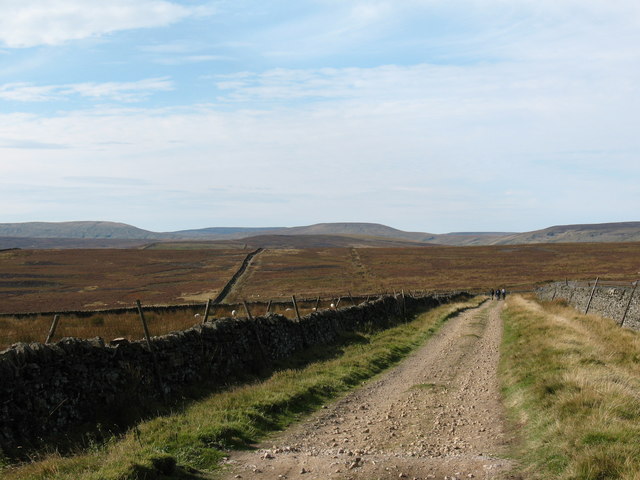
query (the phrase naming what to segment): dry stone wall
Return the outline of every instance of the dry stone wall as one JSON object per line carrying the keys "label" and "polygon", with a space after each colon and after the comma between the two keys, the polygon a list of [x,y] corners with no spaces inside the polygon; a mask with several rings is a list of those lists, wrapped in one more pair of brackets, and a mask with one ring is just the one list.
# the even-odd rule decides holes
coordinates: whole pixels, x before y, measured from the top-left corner
{"label": "dry stone wall", "polygon": [[[389,296],[359,306],[311,313],[297,321],[275,314],[249,320],[225,318],[198,325],[187,330],[152,338],[150,351],[144,341],[116,341],[106,344],[99,338],[88,340],[66,338],[54,344],[19,343],[0,353],[0,451],[12,456],[20,450],[38,446],[43,440],[66,434],[102,419],[116,418],[131,405],[177,397],[186,386],[205,381],[223,385],[244,374],[259,371],[274,360],[285,358],[308,347],[329,344],[336,341],[341,331],[356,331],[367,327],[386,328],[402,320],[400,300]],[[405,307],[407,312],[470,296],[461,293],[417,298],[407,297]]]}
{"label": "dry stone wall", "polygon": [[624,327],[640,330],[640,288],[636,289],[630,303],[630,298],[633,292],[633,287],[615,286],[617,287],[603,286],[596,287],[590,305],[589,300],[594,286],[579,285],[573,282],[556,282],[537,289],[537,296],[544,300],[562,299],[575,308],[583,313],[589,305],[589,313],[597,314],[614,320],[620,323],[627,307],[629,306],[624,322]]}

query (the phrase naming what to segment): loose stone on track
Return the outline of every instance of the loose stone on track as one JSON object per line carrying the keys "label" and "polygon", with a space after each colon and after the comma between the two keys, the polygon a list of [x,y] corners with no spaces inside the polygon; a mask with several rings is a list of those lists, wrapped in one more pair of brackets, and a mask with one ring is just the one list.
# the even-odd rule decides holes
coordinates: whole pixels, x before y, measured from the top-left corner
{"label": "loose stone on track", "polygon": [[511,462],[501,457],[510,440],[506,432],[497,378],[497,370],[502,329],[500,314],[504,302],[487,301],[480,308],[469,310],[448,320],[438,333],[397,367],[317,413],[307,420],[273,437],[256,451],[232,453],[228,462],[231,467],[224,478],[233,478],[237,475],[257,479],[398,479],[493,479],[504,478],[512,467]]}

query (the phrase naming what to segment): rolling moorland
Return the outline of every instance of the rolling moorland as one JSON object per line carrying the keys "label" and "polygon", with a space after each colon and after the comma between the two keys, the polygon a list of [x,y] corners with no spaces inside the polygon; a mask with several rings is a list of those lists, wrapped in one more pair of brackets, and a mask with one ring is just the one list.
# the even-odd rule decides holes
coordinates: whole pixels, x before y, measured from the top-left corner
{"label": "rolling moorland", "polygon": [[[640,243],[596,243],[463,247],[436,246],[403,248],[290,248],[265,249],[259,254],[226,298],[227,302],[287,299],[293,294],[303,297],[334,297],[347,294],[362,295],[403,290],[444,291],[455,289],[484,292],[497,287],[513,290],[530,290],[542,283],[567,279],[591,280],[598,276],[604,281],[628,283],[640,277]],[[132,306],[137,298],[147,305],[203,304],[209,298],[215,298],[240,266],[249,251],[244,249],[62,249],[58,250],[11,250],[0,252],[0,313],[50,312],[72,310],[94,310]]]}
{"label": "rolling moorland", "polygon": [[[591,243],[502,246],[455,247],[438,246],[399,248],[270,248],[261,250],[251,261],[246,269],[230,287],[221,304],[211,311],[211,317],[229,316],[234,308],[244,316],[243,301],[249,302],[254,312],[264,312],[269,301],[280,302],[271,309],[292,318],[291,295],[299,298],[302,315],[309,313],[319,296],[321,309],[343,297],[346,305],[351,305],[350,295],[361,301],[369,295],[398,292],[432,292],[458,290],[483,293],[495,288],[505,288],[509,291],[529,291],[546,282],[569,279],[590,281],[599,276],[601,284],[628,285],[640,277],[640,243]],[[156,244],[152,249],[97,249],[9,250],[0,253],[0,349],[19,341],[43,341],[51,324],[51,314],[77,311],[83,314],[65,313],[56,333],[56,339],[68,336],[84,338],[102,337],[106,340],[122,337],[132,340],[141,338],[143,333],[135,309],[138,298],[144,306],[181,306],[190,308],[147,312],[147,318],[152,334],[159,335],[193,326],[195,314],[203,314],[206,301],[217,297],[234,276],[252,249],[187,248],[181,242]],[[108,311],[127,308],[127,312]]]}
{"label": "rolling moorland", "polygon": [[[1,473],[11,479],[88,478],[140,479],[152,474],[159,478],[218,478],[205,473],[218,470],[232,447],[224,441],[225,423],[233,410],[233,430],[242,429],[242,448],[257,447],[260,459],[249,458],[248,469],[263,463],[256,471],[243,472],[242,456],[229,466],[249,478],[279,467],[290,478],[316,478],[309,472],[331,478],[366,478],[372,467],[379,478],[403,478],[436,468],[432,473],[452,477],[459,472],[481,474],[488,463],[506,471],[514,466],[502,457],[478,457],[474,441],[485,451],[489,441],[510,449],[509,456],[519,461],[517,478],[633,478],[638,469],[636,448],[638,410],[634,403],[637,393],[631,386],[636,380],[638,333],[612,329],[608,322],[580,316],[558,303],[541,306],[516,294],[451,325],[458,333],[449,337],[444,329],[440,341],[461,343],[444,345],[443,355],[455,358],[473,351],[493,377],[476,385],[435,383],[425,377],[421,366],[408,391],[396,388],[397,405],[375,404],[356,395],[327,411],[328,444],[316,443],[317,422],[301,426],[314,433],[304,447],[284,437],[276,450],[257,442],[266,434],[299,419],[299,412],[320,408],[335,394],[349,390],[420,345],[436,330],[431,322],[415,329],[413,322],[401,327],[406,342],[399,348],[399,330],[380,333],[390,345],[382,347],[376,334],[367,334],[365,343],[342,347],[334,360],[312,364],[310,369],[323,369],[319,377],[305,369],[284,370],[257,384],[213,394],[172,415],[141,423],[125,435],[94,445],[76,458],[55,454],[15,468],[8,464]],[[552,230],[532,239],[530,244],[466,246],[446,246],[402,238],[339,233],[282,235],[263,232],[253,237],[220,240],[198,239],[58,239],[77,243],[75,248],[6,250],[0,252],[0,307],[2,331],[11,329],[11,322],[27,323],[30,317],[13,318],[10,314],[133,307],[137,298],[145,304],[192,305],[198,309],[221,292],[254,248],[270,245],[256,254],[223,300],[227,303],[287,300],[295,296],[328,299],[385,292],[467,290],[482,293],[497,287],[523,292],[552,280],[593,280],[597,275],[602,283],[628,285],[640,277],[640,242],[535,242],[547,238],[620,238],[620,230],[585,228],[580,235],[575,228]],[[495,431],[458,428],[476,421],[459,407],[456,397],[482,398],[490,381],[496,396],[500,381],[507,411],[494,410],[505,433],[518,429],[517,439]],[[343,449],[332,448],[336,434],[331,415],[347,417],[351,401],[376,420],[385,433],[378,437],[365,435],[378,428],[366,423]],[[449,433],[429,444],[422,435],[406,440],[398,438],[392,470],[384,449],[389,448],[387,427],[403,435],[402,421]],[[104,336],[97,328],[118,321],[117,315],[100,314],[72,321],[90,328],[77,336]],[[497,357],[486,356],[497,347],[501,308],[507,322],[499,369]],[[613,367],[626,386],[600,384],[605,376],[593,373],[594,367],[606,371]],[[302,465],[297,457],[313,459],[326,450],[330,464],[325,471],[318,464]],[[152,331],[169,322],[166,316],[149,313]],[[176,329],[194,323],[193,312],[176,314],[187,321]],[[106,242],[95,248],[77,248],[83,241]],[[110,242],[130,242],[127,248],[102,248]],[[44,320],[33,340],[41,338],[51,317]],[[585,420],[583,429],[572,428],[575,415]],[[252,418],[257,410],[265,425],[258,427]],[[604,388],[616,394],[611,399],[598,393]],[[203,426],[209,430],[204,437],[194,434]],[[402,413],[395,418],[387,413],[398,407]],[[443,404],[440,387],[451,400]],[[364,442],[360,448],[349,443],[356,440]],[[537,373],[534,384],[529,376],[534,369]],[[436,321],[443,325],[450,313]],[[470,461],[459,453],[469,451]],[[491,338],[491,349],[482,345]],[[72,329],[61,335],[76,335]]]}

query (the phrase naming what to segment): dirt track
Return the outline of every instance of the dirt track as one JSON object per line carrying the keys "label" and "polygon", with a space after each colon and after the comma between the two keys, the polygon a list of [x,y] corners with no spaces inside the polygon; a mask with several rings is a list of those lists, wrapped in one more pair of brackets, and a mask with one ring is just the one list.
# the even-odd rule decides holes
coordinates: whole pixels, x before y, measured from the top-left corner
{"label": "dirt track", "polygon": [[230,468],[225,478],[263,479],[423,479],[504,478],[512,465],[501,457],[510,439],[506,436],[496,374],[502,329],[500,317],[503,302],[489,301],[477,309],[470,310],[448,321],[439,333],[397,367],[317,413],[309,419],[269,439],[257,451],[233,453],[227,462]]}

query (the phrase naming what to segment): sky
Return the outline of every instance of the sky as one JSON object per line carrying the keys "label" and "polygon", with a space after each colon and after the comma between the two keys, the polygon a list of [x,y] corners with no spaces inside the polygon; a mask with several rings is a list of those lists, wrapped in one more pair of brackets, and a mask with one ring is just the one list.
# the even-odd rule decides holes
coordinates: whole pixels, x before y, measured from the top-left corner
{"label": "sky", "polygon": [[375,222],[406,230],[439,233],[455,231],[529,231],[554,225],[640,220],[640,6],[636,0],[203,0],[0,0],[0,222],[99,220],[121,222],[158,232],[219,226],[265,227],[306,225],[325,222]]}

